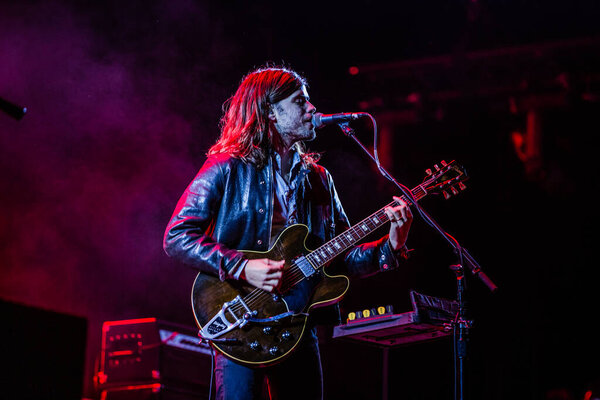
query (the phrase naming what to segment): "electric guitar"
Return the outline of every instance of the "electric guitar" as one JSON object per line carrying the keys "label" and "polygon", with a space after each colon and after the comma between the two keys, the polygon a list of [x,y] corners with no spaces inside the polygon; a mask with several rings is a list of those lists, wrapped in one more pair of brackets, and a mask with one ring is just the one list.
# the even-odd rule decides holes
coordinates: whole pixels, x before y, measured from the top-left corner
{"label": "electric guitar", "polygon": [[[270,293],[240,281],[222,281],[211,275],[199,273],[194,282],[191,296],[193,312],[200,330],[199,335],[210,342],[227,357],[249,366],[265,366],[281,360],[292,352],[300,341],[305,331],[308,314],[314,308],[338,302],[348,289],[350,280],[344,275],[329,276],[324,268],[329,262],[389,220],[384,207],[313,251],[304,246],[309,233],[306,225],[298,224],[290,226],[281,233],[272,247],[266,252],[242,251],[247,259],[265,258],[275,260],[285,260],[281,284],[277,293]],[[440,165],[428,171],[425,181],[410,191],[415,201],[433,193],[441,193],[447,198],[465,188],[466,172],[453,161],[449,163],[442,161]],[[394,201],[385,207],[398,206],[398,202]],[[409,205],[413,201],[402,196]]]}

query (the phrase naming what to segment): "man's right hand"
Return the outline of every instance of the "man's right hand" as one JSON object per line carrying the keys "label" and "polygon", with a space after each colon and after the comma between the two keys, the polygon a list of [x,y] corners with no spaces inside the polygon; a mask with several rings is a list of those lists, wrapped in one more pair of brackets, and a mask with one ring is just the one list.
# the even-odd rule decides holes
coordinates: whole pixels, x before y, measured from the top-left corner
{"label": "man's right hand", "polygon": [[271,292],[279,286],[281,282],[285,260],[276,261],[263,258],[265,259],[254,259],[247,262],[242,272],[240,277],[252,285],[260,289]]}

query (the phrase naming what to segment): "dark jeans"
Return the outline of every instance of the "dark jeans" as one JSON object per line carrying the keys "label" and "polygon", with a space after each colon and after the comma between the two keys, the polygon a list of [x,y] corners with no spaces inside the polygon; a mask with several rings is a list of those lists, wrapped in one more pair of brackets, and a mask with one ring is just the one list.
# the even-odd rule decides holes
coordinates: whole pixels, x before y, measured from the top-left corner
{"label": "dark jeans", "polygon": [[[216,352],[215,372],[217,400],[256,400],[270,397],[274,400],[292,400],[296,399],[309,400],[322,400],[322,371],[317,339],[313,328],[305,337],[294,352],[281,362],[272,366],[261,368],[250,368],[237,363]],[[268,389],[262,386],[268,382]]]}

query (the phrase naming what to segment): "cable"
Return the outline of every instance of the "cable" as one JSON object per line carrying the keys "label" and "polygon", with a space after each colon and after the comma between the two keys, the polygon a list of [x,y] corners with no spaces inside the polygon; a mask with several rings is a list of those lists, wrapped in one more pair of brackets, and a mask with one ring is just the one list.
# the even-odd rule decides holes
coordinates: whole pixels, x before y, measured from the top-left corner
{"label": "cable", "polygon": [[215,352],[213,346],[210,346],[211,350],[211,371],[209,389],[209,395],[208,399],[211,400],[212,398],[213,381],[214,377],[215,357]]}

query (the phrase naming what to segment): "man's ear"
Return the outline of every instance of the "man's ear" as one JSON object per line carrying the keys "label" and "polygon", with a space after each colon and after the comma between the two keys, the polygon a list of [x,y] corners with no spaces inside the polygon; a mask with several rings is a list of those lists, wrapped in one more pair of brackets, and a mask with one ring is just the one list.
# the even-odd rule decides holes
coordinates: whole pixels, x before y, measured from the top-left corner
{"label": "man's ear", "polygon": [[275,114],[275,107],[273,104],[269,104],[269,108],[268,117],[270,121],[275,122],[277,121],[277,118]]}

